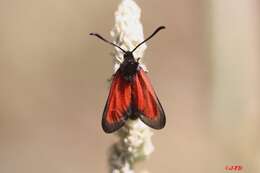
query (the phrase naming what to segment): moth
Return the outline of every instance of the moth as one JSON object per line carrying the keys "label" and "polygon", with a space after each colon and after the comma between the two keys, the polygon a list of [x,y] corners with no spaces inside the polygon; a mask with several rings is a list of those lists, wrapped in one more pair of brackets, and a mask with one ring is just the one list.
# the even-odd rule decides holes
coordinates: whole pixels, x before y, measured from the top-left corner
{"label": "moth", "polygon": [[157,33],[166,27],[164,26],[160,26],[147,38],[136,46],[133,50],[127,51],[112,42],[107,40],[97,33],[90,33],[90,35],[95,36],[103,41],[112,45],[120,49],[124,53],[124,57],[123,61],[118,69],[113,76],[111,85],[109,93],[105,107],[103,112],[102,121],[102,126],[103,130],[107,133],[111,133],[121,128],[129,118],[134,119],[140,118],[143,123],[150,127],[154,129],[161,129],[165,126],[166,122],[165,114],[160,102],[145,71],[144,71],[139,62],[140,58],[136,59],[134,58],[133,53],[136,49],[153,37]]}

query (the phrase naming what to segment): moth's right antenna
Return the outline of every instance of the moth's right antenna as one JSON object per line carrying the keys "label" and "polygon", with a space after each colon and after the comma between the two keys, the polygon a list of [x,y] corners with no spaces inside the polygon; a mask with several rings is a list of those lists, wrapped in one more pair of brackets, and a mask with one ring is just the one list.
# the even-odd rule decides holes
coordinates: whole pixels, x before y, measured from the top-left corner
{"label": "moth's right antenna", "polygon": [[165,26],[161,26],[159,27],[146,39],[137,45],[131,52],[134,52],[137,48],[150,39],[158,32],[161,30],[167,28]]}

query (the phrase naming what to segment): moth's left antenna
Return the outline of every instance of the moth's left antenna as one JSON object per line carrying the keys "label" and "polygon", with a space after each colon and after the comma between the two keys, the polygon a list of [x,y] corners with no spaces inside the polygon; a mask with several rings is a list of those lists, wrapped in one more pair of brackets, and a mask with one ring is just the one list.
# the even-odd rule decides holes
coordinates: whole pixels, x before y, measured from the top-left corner
{"label": "moth's left antenna", "polygon": [[97,37],[105,42],[110,44],[118,48],[125,53],[126,53],[126,51],[117,45],[107,40],[100,35],[96,33],[91,33],[88,35],[92,35]]}

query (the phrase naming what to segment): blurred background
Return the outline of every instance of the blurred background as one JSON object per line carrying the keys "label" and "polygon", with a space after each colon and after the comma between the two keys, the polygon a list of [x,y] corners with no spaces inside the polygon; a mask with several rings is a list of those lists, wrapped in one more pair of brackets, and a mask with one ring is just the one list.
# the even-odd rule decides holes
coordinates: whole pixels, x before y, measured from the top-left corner
{"label": "blurred background", "polygon": [[[101,128],[101,116],[108,92],[109,85],[107,80],[112,74],[112,58],[110,54],[113,48],[89,36],[88,32],[98,32],[108,38],[114,23],[114,15],[120,0],[101,1],[89,0],[22,0],[0,0],[0,173],[108,173],[107,154],[109,146],[118,139],[113,135],[106,135]],[[213,0],[209,1],[197,0],[169,0],[159,1],[155,0],[141,1],[137,4],[142,8],[142,19],[145,36],[149,35],[160,24],[168,27],[148,44],[144,60],[150,72],[149,75],[166,112],[167,122],[165,129],[154,132],[153,140],[156,148],[149,160],[137,165],[137,170],[147,169],[152,173],[160,172],[167,173],[177,172],[212,173],[227,172],[224,166],[235,165],[244,166],[241,172],[252,173],[260,172],[260,60],[260,4],[258,0]]]}

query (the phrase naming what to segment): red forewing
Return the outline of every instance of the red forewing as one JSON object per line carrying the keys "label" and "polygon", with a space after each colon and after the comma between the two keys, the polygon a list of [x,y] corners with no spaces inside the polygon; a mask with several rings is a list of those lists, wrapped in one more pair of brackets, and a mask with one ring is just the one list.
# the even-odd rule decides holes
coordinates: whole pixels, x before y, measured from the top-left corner
{"label": "red forewing", "polygon": [[125,122],[128,118],[131,113],[131,86],[129,82],[125,80],[124,79],[122,75],[117,71],[118,72],[114,75],[109,94],[104,110],[102,120],[102,124],[103,130],[107,133],[111,133],[115,131],[124,125]]}
{"label": "red forewing", "polygon": [[133,79],[132,83],[133,105],[137,114],[144,123],[151,127],[155,129],[160,129],[164,127],[166,122],[165,114],[159,100],[158,99],[149,79],[143,70],[144,69],[140,69],[136,74]]}

